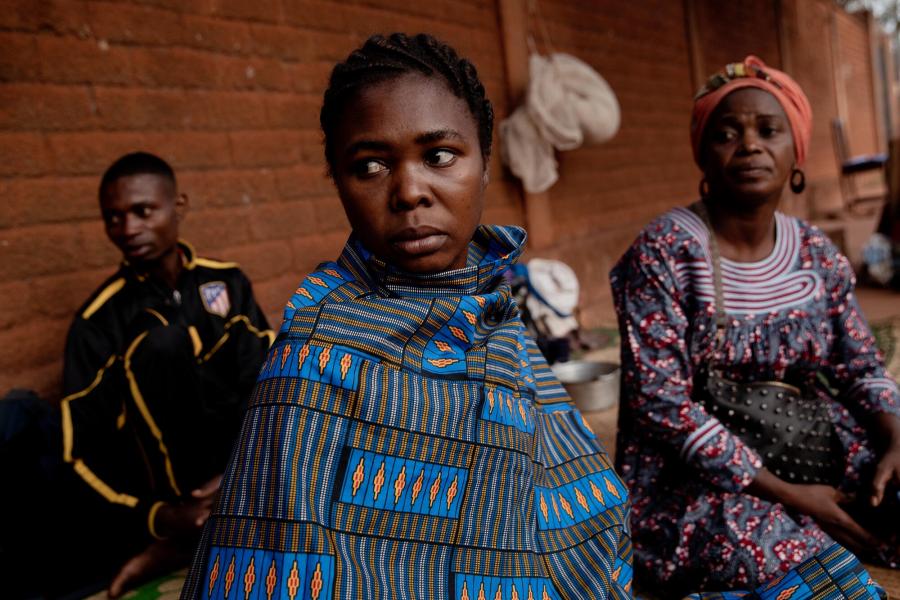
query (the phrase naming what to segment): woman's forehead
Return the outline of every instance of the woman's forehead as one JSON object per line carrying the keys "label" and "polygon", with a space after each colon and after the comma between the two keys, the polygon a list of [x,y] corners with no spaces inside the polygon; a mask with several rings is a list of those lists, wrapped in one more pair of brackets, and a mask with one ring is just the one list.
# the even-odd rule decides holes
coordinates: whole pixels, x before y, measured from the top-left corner
{"label": "woman's forehead", "polygon": [[437,131],[452,131],[474,143],[478,141],[477,123],[465,100],[456,96],[441,77],[414,73],[408,73],[389,79],[380,81],[361,88],[344,108],[344,116],[338,128],[338,137],[342,146],[354,144],[363,139],[386,141],[415,140]]}
{"label": "woman's forehead", "polygon": [[784,109],[778,100],[769,92],[760,88],[752,87],[737,89],[725,96],[717,108],[713,116],[714,119],[729,115],[745,114],[756,116],[776,116],[786,118]]}

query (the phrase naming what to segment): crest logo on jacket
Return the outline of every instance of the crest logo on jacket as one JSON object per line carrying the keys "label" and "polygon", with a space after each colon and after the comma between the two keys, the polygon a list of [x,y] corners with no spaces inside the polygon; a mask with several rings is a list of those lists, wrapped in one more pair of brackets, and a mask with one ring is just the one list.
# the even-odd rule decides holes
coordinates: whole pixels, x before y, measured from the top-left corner
{"label": "crest logo on jacket", "polygon": [[201,285],[199,289],[203,304],[206,310],[211,313],[222,317],[226,317],[230,310],[231,306],[226,284],[221,281],[216,281]]}

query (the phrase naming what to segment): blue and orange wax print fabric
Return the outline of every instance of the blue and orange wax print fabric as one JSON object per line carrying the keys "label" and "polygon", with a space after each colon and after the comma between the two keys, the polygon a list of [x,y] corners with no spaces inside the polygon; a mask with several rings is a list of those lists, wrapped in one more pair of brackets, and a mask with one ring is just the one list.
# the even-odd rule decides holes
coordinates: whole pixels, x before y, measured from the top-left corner
{"label": "blue and orange wax print fabric", "polygon": [[471,245],[467,268],[423,277],[399,272],[379,262],[353,237],[339,258],[306,277],[286,307],[284,322],[259,376],[233,456],[183,594],[183,598],[278,598],[327,600],[333,598],[576,599],[630,598],[632,577],[627,492],[607,456],[525,332],[503,273],[520,255],[526,234],[515,227],[480,227]]}

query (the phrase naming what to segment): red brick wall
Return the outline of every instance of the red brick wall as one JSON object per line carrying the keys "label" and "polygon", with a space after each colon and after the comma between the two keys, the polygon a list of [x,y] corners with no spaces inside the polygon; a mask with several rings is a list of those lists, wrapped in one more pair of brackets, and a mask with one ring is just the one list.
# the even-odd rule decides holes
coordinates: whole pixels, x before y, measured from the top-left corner
{"label": "red brick wall", "polygon": [[813,110],[813,137],[805,169],[808,176],[816,179],[836,177],[836,164],[832,144],[831,121],[837,111],[837,100],[835,94],[834,69],[832,50],[832,31],[833,9],[830,1],[812,2],[799,2],[795,0],[789,10],[792,17],[788,22],[797,25],[790,28],[789,35],[791,42],[791,69],[794,77],[807,93]]}
{"label": "red brick wall", "polygon": [[[476,63],[496,106],[498,122],[509,112],[501,30],[496,0],[433,0],[423,3],[394,0],[6,0],[0,14],[0,255],[0,392],[15,384],[52,394],[58,390],[64,336],[74,311],[97,284],[115,268],[118,257],[103,235],[95,200],[98,175],[119,155],[140,148],[158,153],[173,163],[193,206],[182,232],[204,255],[239,261],[253,280],[260,301],[273,322],[298,279],[320,261],[334,257],[348,233],[340,205],[324,171],[316,118],[329,68],[374,31],[430,31],[447,40]],[[699,175],[690,155],[688,125],[694,87],[684,5],[694,2],[698,49],[705,72],[751,52],[776,65],[782,64],[774,0],[721,3],[713,0],[644,0],[640,2],[541,0],[540,8],[554,48],[574,55],[594,66],[613,86],[622,107],[622,129],[611,143],[559,154],[561,180],[550,191],[556,243],[541,255],[562,258],[575,268],[583,284],[584,323],[590,326],[611,320],[607,272],[643,225],[655,215],[695,198]],[[835,174],[828,130],[829,80],[823,42],[830,0],[781,0],[797,78],[810,89],[818,119],[810,170],[813,183]],[[485,222],[523,223],[521,192],[494,159]],[[856,29],[845,27],[845,45],[862,58]],[[866,139],[854,138],[854,151],[865,151]],[[868,85],[854,73],[853,86]]]}
{"label": "red brick wall", "polygon": [[[101,281],[117,267],[118,255],[103,234],[96,204],[96,184],[101,173],[118,155],[141,148],[159,154],[175,166],[181,189],[191,197],[191,210],[182,232],[201,254],[240,262],[253,281],[259,301],[276,326],[282,306],[301,276],[321,261],[336,256],[348,232],[342,210],[324,168],[317,121],[322,92],[331,67],[373,32],[430,31],[474,58],[501,117],[506,113],[503,57],[494,2],[479,0],[432,0],[427,3],[363,0],[356,2],[281,0],[153,0],[144,2],[7,0],[0,12],[0,226],[0,392],[14,385],[34,388],[51,395],[58,391],[65,334],[75,310]],[[522,222],[518,190],[494,163],[486,216],[489,221]]]}
{"label": "red brick wall", "polygon": [[811,211],[811,216],[841,209],[842,201],[836,151],[833,141],[832,120],[842,116],[851,154],[878,152],[877,127],[867,25],[865,15],[849,15],[837,9],[831,0],[783,0],[791,73],[807,93],[813,109],[813,129],[809,155],[804,170],[807,176],[808,190],[797,207],[797,212]]}
{"label": "red brick wall", "polygon": [[582,287],[583,320],[588,326],[610,321],[608,272],[644,224],[657,214],[692,197],[697,180],[690,153],[687,128],[691,106],[692,86],[681,2],[665,0],[630,3],[609,0],[578,4],[562,0],[542,1],[541,7],[555,50],[567,52],[590,64],[606,79],[616,93],[621,107],[621,128],[615,138],[606,144],[559,153],[560,179],[550,192],[557,243],[548,254],[568,262],[577,271]]}
{"label": "red brick wall", "polygon": [[776,68],[782,68],[782,60],[778,40],[778,15],[776,11],[777,0],[757,0],[737,2],[723,2],[719,0],[695,0],[697,11],[697,25],[704,65],[708,75],[720,69],[726,64],[740,61],[749,54],[754,54],[770,65]]}
{"label": "red brick wall", "polygon": [[837,42],[841,61],[837,72],[838,84],[846,95],[847,105],[844,117],[850,154],[854,155],[878,152],[879,147],[875,109],[871,62],[871,50],[865,16],[860,14],[849,15],[838,11],[836,15]]}

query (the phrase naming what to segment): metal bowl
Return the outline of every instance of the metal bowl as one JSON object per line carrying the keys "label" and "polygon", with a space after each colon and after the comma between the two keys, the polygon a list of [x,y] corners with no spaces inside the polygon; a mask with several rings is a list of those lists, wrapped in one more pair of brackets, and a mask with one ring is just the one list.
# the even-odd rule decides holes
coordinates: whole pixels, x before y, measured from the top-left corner
{"label": "metal bowl", "polygon": [[617,403],[619,398],[620,376],[620,368],[618,364],[606,362],[584,360],[553,364],[551,368],[579,409],[583,411],[593,411],[609,409]]}

